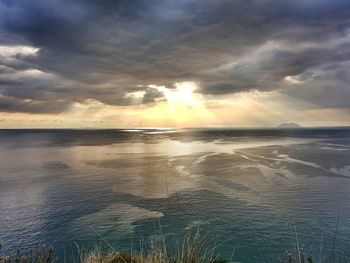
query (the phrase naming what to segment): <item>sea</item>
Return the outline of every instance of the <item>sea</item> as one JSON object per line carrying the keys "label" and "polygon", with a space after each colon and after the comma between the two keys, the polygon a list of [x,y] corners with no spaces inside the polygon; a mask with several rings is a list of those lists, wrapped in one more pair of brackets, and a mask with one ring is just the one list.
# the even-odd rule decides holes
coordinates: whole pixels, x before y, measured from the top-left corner
{"label": "sea", "polygon": [[0,230],[1,254],[20,249],[24,251],[43,246],[52,246],[59,262],[74,262],[82,251],[102,250],[146,251],[150,247],[164,242],[170,251],[175,251],[182,241],[199,233],[208,251],[219,258],[234,262],[279,262],[289,250],[297,257],[300,251],[321,262],[331,262],[336,259],[350,259],[350,127],[336,127],[330,128],[267,129],[163,129],[57,130],[0,130]]}

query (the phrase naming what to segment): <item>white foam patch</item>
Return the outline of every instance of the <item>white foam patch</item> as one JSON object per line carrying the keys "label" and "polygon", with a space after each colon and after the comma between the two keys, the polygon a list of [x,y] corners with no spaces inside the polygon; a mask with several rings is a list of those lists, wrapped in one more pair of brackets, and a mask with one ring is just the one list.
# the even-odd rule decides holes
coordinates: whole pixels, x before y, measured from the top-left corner
{"label": "white foam patch", "polygon": [[258,168],[263,175],[267,175],[271,173],[277,174],[278,173],[283,175],[289,178],[294,177],[295,177],[295,174],[288,170],[287,170],[283,167],[276,169],[260,164],[258,164],[260,158],[261,159],[275,161],[276,164],[279,165],[283,162],[292,163],[302,164],[302,165],[318,169],[338,175],[346,176],[350,176],[350,166],[344,166],[343,168],[339,168],[339,169],[332,167],[334,168],[327,169],[315,163],[311,162],[304,161],[299,159],[292,158],[285,154],[278,154],[277,157],[279,158],[272,158],[264,156],[251,154],[249,155],[254,157],[248,157],[247,155],[239,154],[242,157],[249,160],[253,161],[257,163],[256,165],[252,166]]}
{"label": "white foam patch", "polygon": [[182,165],[177,165],[179,166],[175,166],[175,169],[177,173],[180,177],[196,179],[200,177],[199,175],[191,174],[190,172],[186,171],[186,167]]}
{"label": "white foam patch", "polygon": [[199,157],[194,163],[196,165],[197,165],[205,161],[207,158],[208,157],[221,154],[222,153],[209,153],[211,154],[207,154]]}
{"label": "white foam patch", "polygon": [[[152,211],[148,210],[123,203],[116,203],[110,205],[104,209],[95,213],[90,214],[80,218],[76,219],[73,226],[76,231],[82,230],[83,231],[95,231],[97,234],[100,231],[105,231],[111,228],[117,228],[117,231],[124,234],[132,233],[134,229],[133,223],[140,220],[151,218],[159,218],[164,216],[162,212]],[[94,232],[89,234],[95,234]]]}
{"label": "white foam patch", "polygon": [[281,158],[281,159],[277,161],[282,161],[290,163],[296,163],[311,167],[321,169],[325,169],[319,165],[315,163],[304,161],[299,159],[291,158],[288,155],[284,154],[280,154],[277,156]]}
{"label": "white foam patch", "polygon": [[346,145],[342,144],[328,143],[319,143],[319,145],[331,146],[342,147],[346,147]]}
{"label": "white foam patch", "polygon": [[331,151],[341,151],[339,152],[345,151],[349,151],[350,149],[350,148],[339,148],[328,146],[324,146],[319,148],[322,150]]}
{"label": "white foam patch", "polygon": [[269,158],[258,155],[257,154],[258,159],[245,155],[246,154],[236,153],[243,158],[251,161],[255,163],[256,164],[248,165],[243,165],[237,166],[244,169],[245,168],[257,168],[264,177],[264,178],[270,180],[271,176],[280,175],[284,176],[286,178],[291,179],[297,177],[294,173],[287,169],[283,167],[278,168],[274,168],[267,165],[262,164],[259,162],[259,158],[268,159],[272,159],[274,158]]}
{"label": "white foam patch", "polygon": [[338,169],[333,167],[328,170],[331,172],[331,173],[340,175],[350,177],[350,165],[349,165]]}
{"label": "white foam patch", "polygon": [[[277,154],[276,152],[277,156],[273,158],[260,155],[258,155],[248,154],[253,157],[248,157],[248,156],[240,154],[243,158],[257,162],[261,159],[273,161],[277,164],[279,164],[283,162],[292,163],[296,163],[311,167],[319,169],[326,170],[326,169],[319,165],[315,163],[311,162],[304,161],[302,160],[289,157],[289,155],[283,154]],[[251,158],[254,157],[255,159]]]}
{"label": "white foam patch", "polygon": [[238,167],[243,168],[257,168],[264,177],[265,179],[269,180],[277,175],[281,175],[286,178],[291,179],[292,179],[296,178],[296,175],[291,171],[283,167],[278,168],[274,168],[266,165],[260,164],[255,164],[253,165],[243,165]]}

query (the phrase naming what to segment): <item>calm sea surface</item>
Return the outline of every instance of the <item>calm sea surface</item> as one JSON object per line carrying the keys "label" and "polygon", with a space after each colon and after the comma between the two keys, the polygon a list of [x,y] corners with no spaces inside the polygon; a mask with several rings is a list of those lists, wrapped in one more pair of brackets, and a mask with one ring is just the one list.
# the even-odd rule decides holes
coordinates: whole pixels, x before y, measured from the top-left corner
{"label": "calm sea surface", "polygon": [[237,262],[272,262],[288,248],[294,249],[297,242],[316,258],[321,254],[325,263],[334,243],[336,255],[350,256],[350,128],[328,129],[215,130],[0,130],[0,239],[6,250],[32,247],[38,244],[53,244],[59,258],[70,258],[79,247],[88,249],[97,246],[107,250],[112,246],[116,249],[138,249],[151,240],[157,240],[161,234],[169,241],[181,239],[184,234],[197,228],[208,237],[210,245],[218,245],[217,252],[222,257]]}

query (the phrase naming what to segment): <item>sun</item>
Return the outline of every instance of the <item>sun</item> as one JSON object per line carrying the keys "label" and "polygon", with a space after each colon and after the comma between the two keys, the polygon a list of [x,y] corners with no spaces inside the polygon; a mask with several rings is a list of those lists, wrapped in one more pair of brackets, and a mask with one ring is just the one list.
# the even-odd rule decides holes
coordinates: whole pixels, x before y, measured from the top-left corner
{"label": "sun", "polygon": [[165,100],[147,109],[144,109],[141,115],[143,119],[153,122],[162,123],[173,126],[193,126],[194,124],[198,125],[205,120],[213,118],[212,114],[208,110],[205,105],[205,98],[198,92],[199,87],[195,82],[189,81],[179,82],[174,83],[173,88],[168,88],[164,86],[153,85],[148,85],[148,87],[157,89],[159,91],[164,94]]}
{"label": "sun", "polygon": [[198,89],[198,87],[195,82],[189,81],[185,81],[187,82],[178,82],[174,83],[174,87],[176,87],[172,89],[164,86],[153,85],[155,84],[148,85],[148,87],[157,89],[159,91],[164,94],[164,96],[169,106],[176,106],[174,105],[181,106],[179,105],[189,107],[194,106],[200,103],[200,101],[199,94],[195,94],[194,92]]}
{"label": "sun", "polygon": [[178,82],[180,83],[175,83],[176,90],[175,91],[175,101],[181,104],[183,104],[187,106],[194,106],[199,104],[199,98],[194,95],[194,91],[198,88],[196,84],[193,82]]}

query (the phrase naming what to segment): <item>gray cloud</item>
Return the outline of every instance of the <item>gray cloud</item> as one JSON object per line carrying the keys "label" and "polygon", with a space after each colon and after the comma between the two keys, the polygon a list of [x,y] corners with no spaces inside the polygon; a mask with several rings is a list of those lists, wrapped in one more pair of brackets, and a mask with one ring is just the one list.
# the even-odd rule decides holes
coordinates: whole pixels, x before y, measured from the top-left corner
{"label": "gray cloud", "polygon": [[[94,99],[110,105],[134,105],[135,101],[125,96],[133,90],[144,90],[144,97],[139,103],[152,103],[165,98],[157,89],[147,88],[148,84],[161,84],[170,87],[174,82],[194,80],[201,84],[199,91],[204,94],[219,95],[252,90],[264,91],[278,89],[285,93],[325,107],[350,106],[343,98],[350,97],[347,81],[350,37],[350,2],[345,0],[273,0],[216,0],[186,0],[172,1],[168,0],[132,1],[63,0],[43,1],[18,0],[14,1],[0,0],[0,45],[12,46],[21,45],[32,46],[41,49],[35,54],[30,55],[16,54],[12,57],[0,56],[0,88],[2,111],[55,112],[68,110],[72,103]],[[30,78],[23,73],[30,69],[36,69],[49,74]],[[297,88],[284,79],[289,75],[302,80]],[[324,94],[328,87],[337,90],[329,95]],[[37,103],[23,103],[27,98]],[[145,86],[136,88],[140,84]]]}
{"label": "gray cloud", "polygon": [[147,88],[143,97],[143,103],[150,103],[158,101],[164,101],[165,99],[164,94],[156,89],[157,88]]}
{"label": "gray cloud", "polygon": [[63,101],[56,101],[58,100],[50,101],[49,100],[43,101],[34,101],[27,99],[20,99],[15,97],[3,96],[0,99],[0,112],[15,112],[38,113],[58,113],[63,111],[67,109],[70,105],[70,103]]}

